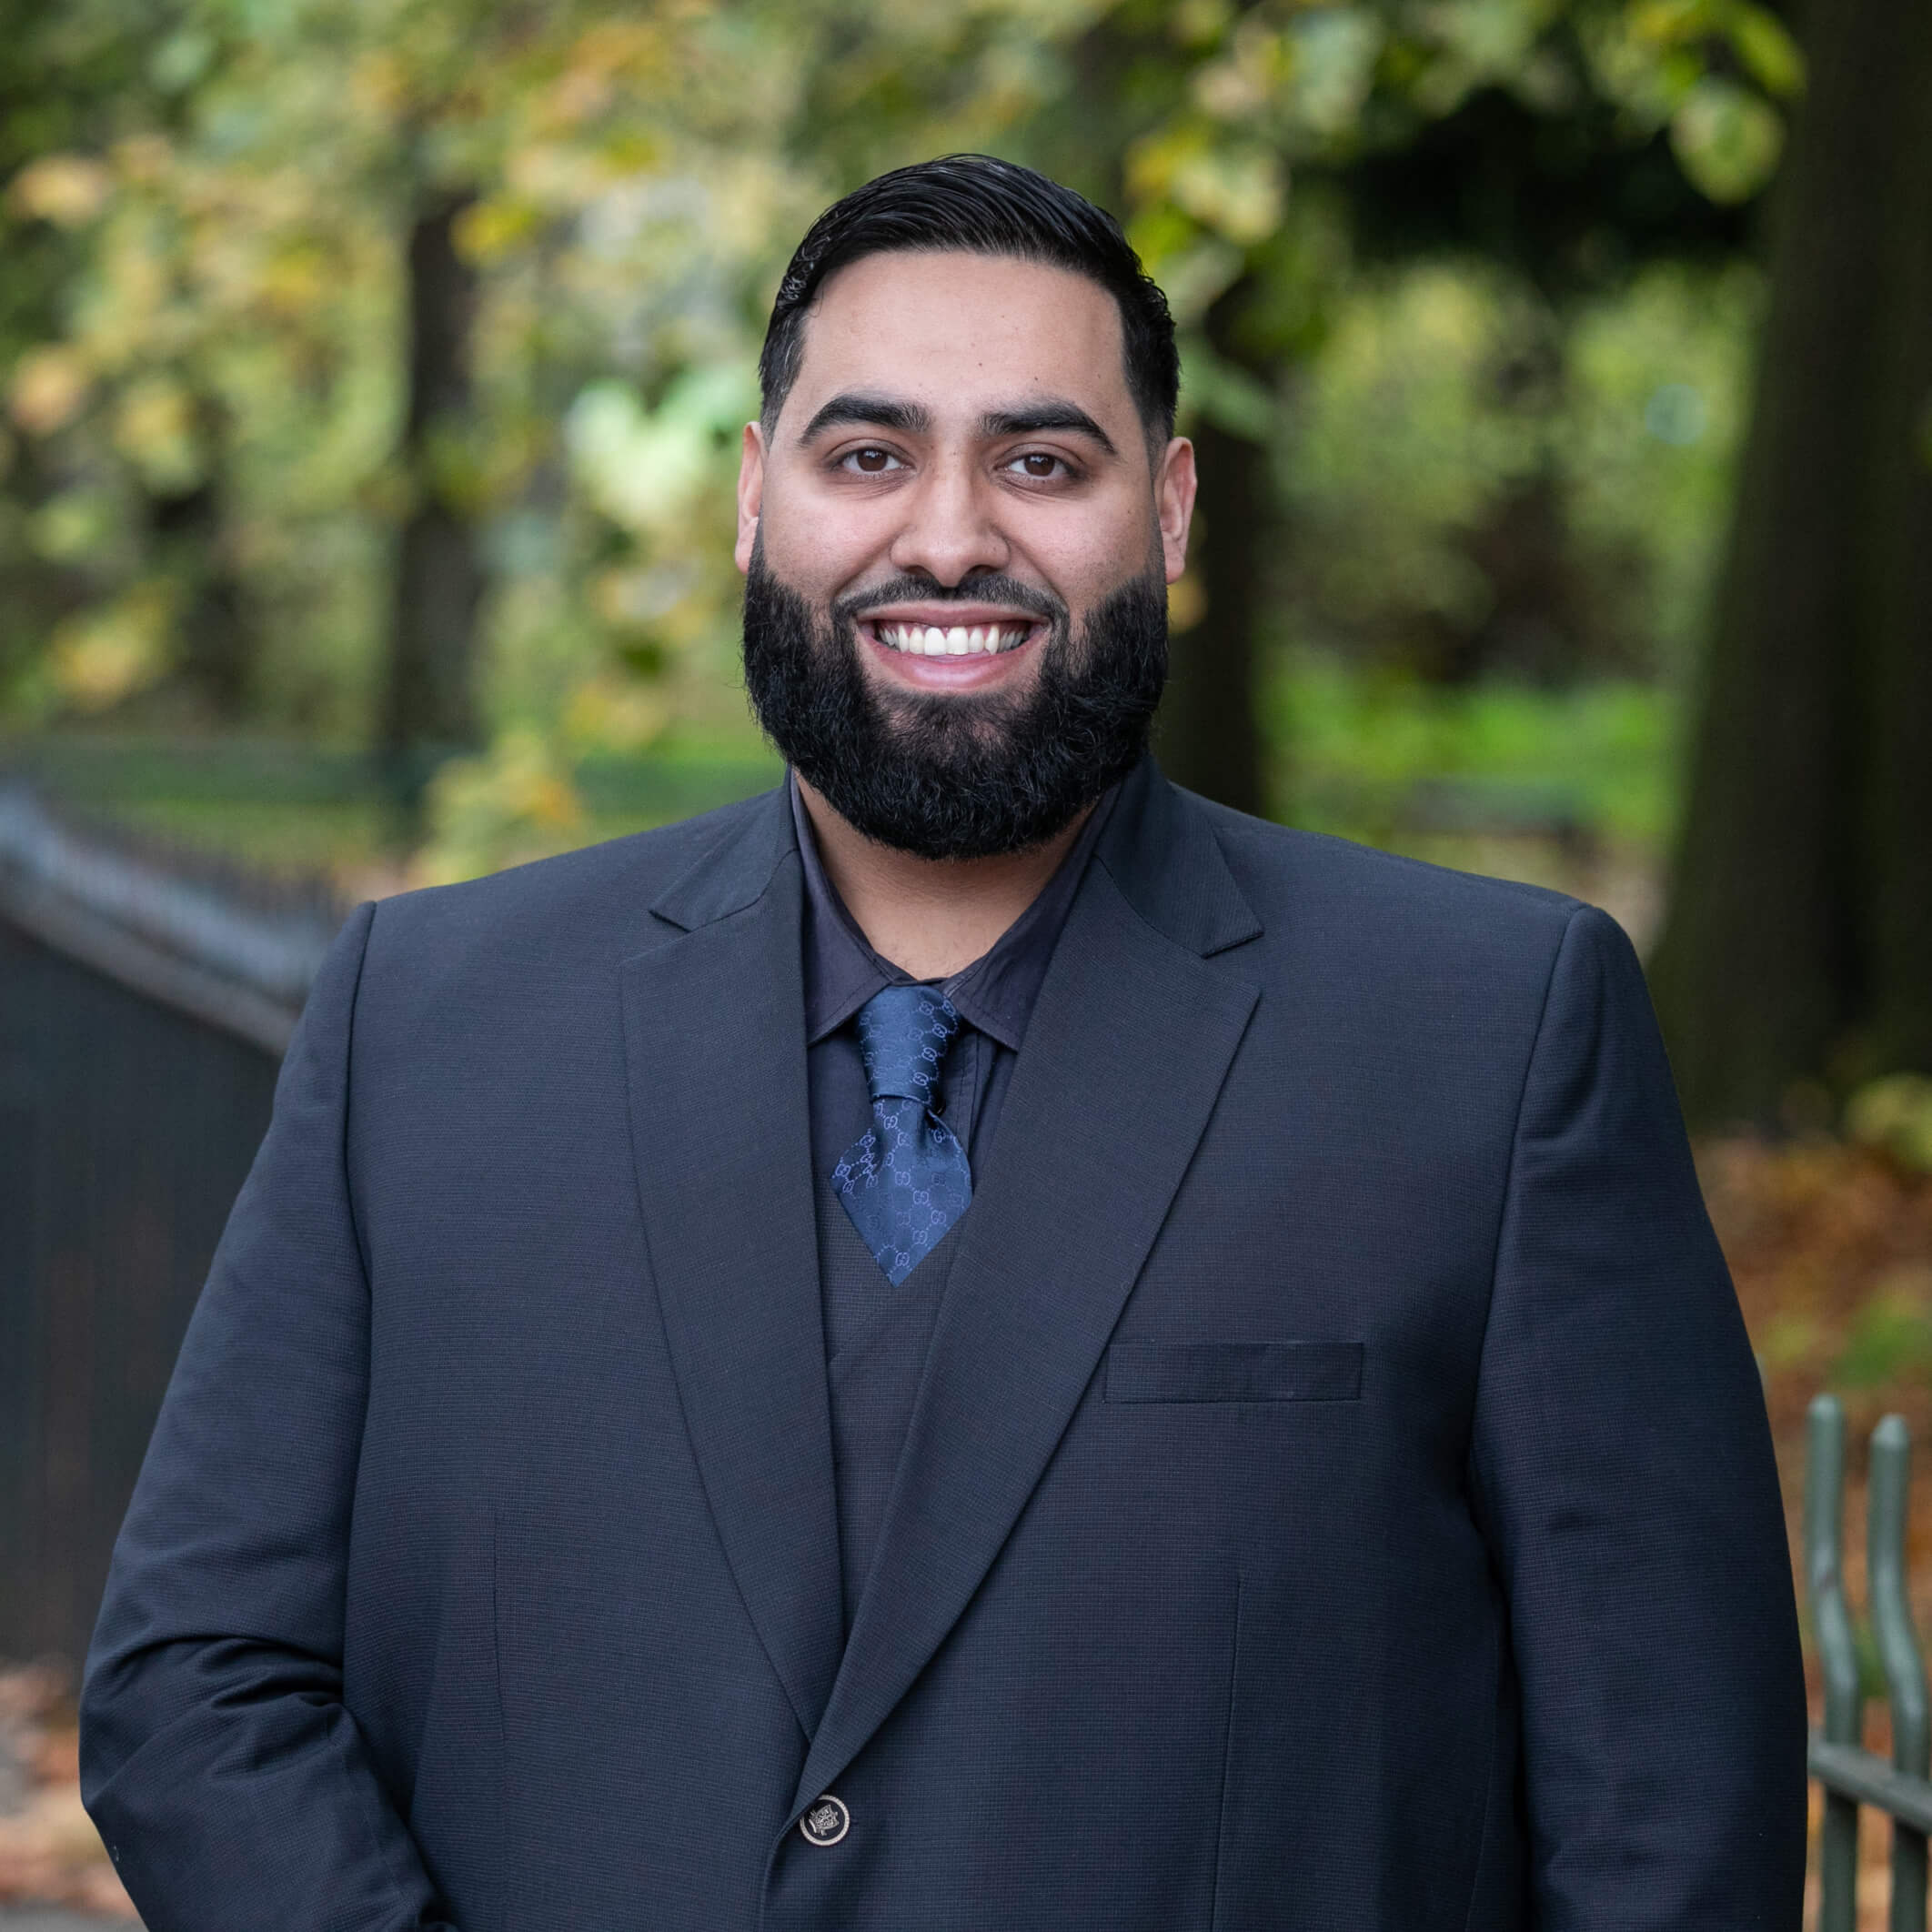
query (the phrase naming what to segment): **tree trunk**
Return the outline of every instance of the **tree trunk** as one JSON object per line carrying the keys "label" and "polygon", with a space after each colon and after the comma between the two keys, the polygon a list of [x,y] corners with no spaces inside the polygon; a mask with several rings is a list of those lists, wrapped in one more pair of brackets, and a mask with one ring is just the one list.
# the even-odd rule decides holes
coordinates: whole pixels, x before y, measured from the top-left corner
{"label": "tree trunk", "polygon": [[[41,660],[51,635],[62,620],[79,612],[102,595],[104,588],[75,564],[52,561],[19,544],[0,548],[0,700],[7,696],[15,680]],[[40,447],[29,437],[14,441],[10,463],[0,450],[0,518],[23,522],[57,493],[58,481]]]}
{"label": "tree trunk", "polygon": [[1870,714],[1871,783],[1868,796],[1866,941],[1869,981],[1863,1057],[1872,1072],[1905,1068],[1932,1072],[1932,9],[1920,3],[1905,39],[1916,48],[1898,171],[1878,192],[1892,214],[1889,246],[1897,271],[1890,307],[1882,317],[1872,422],[1879,441],[1871,606],[1875,656]]}
{"label": "tree trunk", "polygon": [[428,777],[443,756],[477,742],[476,641],[484,577],[458,453],[465,418],[472,406],[471,347],[478,297],[477,277],[454,245],[457,221],[474,196],[468,192],[441,197],[418,215],[408,250],[410,358],[403,457],[412,488],[412,508],[401,534],[396,575],[383,733],[386,763],[397,798],[413,815]]}
{"label": "tree trunk", "polygon": [[[1255,633],[1263,598],[1262,576],[1277,523],[1268,449],[1204,412],[1193,433],[1200,482],[1190,567],[1204,596],[1204,614],[1173,642],[1170,679],[1160,718],[1158,745],[1164,770],[1176,782],[1240,810],[1264,816],[1270,805],[1257,714]],[[1235,315],[1250,290],[1243,277],[1217,300],[1206,317],[1209,344],[1230,360]]]}
{"label": "tree trunk", "polygon": [[249,621],[244,591],[226,556],[220,492],[212,478],[177,494],[150,499],[149,525],[164,571],[180,585],[181,598],[172,626],[178,639],[177,661],[181,676],[210,714],[222,724],[235,724],[246,715],[253,692],[258,639]]}
{"label": "tree trunk", "polygon": [[[1775,212],[1770,291],[1754,415],[1715,625],[1668,916],[1652,973],[1687,1112],[1696,1124],[1776,1120],[1795,1083],[1855,1072],[1882,1005],[1897,1038],[1923,1031],[1932,985],[1925,939],[1927,678],[1922,433],[1928,331],[1924,212],[1932,166],[1925,104],[1932,97],[1932,12],[1917,0],[1814,0],[1806,22],[1810,72]],[[1880,956],[1917,950],[1917,983]],[[1920,550],[1907,548],[1917,515]]]}

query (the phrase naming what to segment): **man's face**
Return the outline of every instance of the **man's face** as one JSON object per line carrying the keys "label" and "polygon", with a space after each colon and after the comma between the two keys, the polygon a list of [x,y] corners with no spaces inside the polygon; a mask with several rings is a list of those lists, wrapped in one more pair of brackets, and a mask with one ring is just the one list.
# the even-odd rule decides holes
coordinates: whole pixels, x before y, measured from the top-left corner
{"label": "man's face", "polygon": [[1124,375],[1120,314],[1112,295],[1084,277],[1055,267],[960,251],[869,256],[830,278],[807,320],[798,376],[769,435],[748,426],[740,489],[739,562],[747,571],[747,682],[767,728],[803,777],[868,835],[931,856],[971,856],[1049,837],[1137,757],[1164,667],[1164,589],[1182,569],[1194,481],[1191,446],[1179,438],[1152,451]]}

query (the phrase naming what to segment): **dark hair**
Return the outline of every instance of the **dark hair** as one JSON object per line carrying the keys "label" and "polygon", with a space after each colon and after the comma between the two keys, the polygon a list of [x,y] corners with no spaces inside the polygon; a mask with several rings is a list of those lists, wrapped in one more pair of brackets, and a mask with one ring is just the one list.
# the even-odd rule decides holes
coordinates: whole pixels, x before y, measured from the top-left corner
{"label": "dark hair", "polygon": [[856,189],[821,214],[800,244],[779,287],[760,360],[763,417],[768,428],[775,420],[800,368],[805,317],[827,278],[864,257],[889,252],[953,249],[1056,266],[1084,276],[1113,295],[1122,320],[1126,382],[1146,428],[1164,441],[1172,432],[1180,373],[1173,325],[1165,297],[1146,273],[1113,216],[1034,170],[987,156],[966,154],[945,156],[886,173]]}

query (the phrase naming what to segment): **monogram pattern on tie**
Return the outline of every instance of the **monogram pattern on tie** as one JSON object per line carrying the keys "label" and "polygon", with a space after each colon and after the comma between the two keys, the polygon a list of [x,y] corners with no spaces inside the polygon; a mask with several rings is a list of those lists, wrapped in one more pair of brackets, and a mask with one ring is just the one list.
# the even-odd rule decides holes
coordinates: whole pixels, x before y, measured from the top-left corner
{"label": "monogram pattern on tie", "polygon": [[872,1098],[874,1128],[846,1152],[830,1178],[859,1234],[894,1285],[903,1281],[939,1242],[971,1200],[971,1173],[966,1153],[932,1106],[948,1051],[961,1024],[957,1013],[941,994],[921,985],[885,988],[864,1005],[858,1017],[859,1040]]}

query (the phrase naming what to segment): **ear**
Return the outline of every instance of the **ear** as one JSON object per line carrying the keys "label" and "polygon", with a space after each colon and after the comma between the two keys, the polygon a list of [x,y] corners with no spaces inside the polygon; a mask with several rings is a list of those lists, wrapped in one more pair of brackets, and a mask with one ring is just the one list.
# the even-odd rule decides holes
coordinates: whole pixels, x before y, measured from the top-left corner
{"label": "ear", "polygon": [[1176,437],[1169,441],[1155,478],[1157,518],[1161,534],[1166,580],[1171,584],[1178,580],[1185,570],[1189,533],[1197,488],[1194,450],[1190,439]]}
{"label": "ear", "polygon": [[738,531],[735,550],[736,564],[741,572],[748,570],[757,536],[761,508],[764,476],[764,446],[760,424],[750,421],[743,428],[740,475],[737,488]]}

